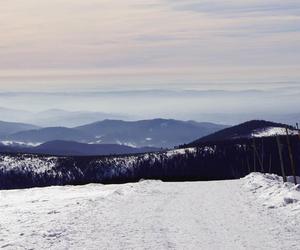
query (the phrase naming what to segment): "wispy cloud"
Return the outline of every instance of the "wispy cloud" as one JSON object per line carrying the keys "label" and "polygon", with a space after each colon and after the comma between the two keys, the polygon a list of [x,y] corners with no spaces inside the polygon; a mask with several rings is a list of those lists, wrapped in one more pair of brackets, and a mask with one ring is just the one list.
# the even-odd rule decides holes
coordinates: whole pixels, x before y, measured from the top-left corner
{"label": "wispy cloud", "polygon": [[[74,88],[68,91],[62,91],[40,92],[35,91],[27,92],[0,92],[0,107],[2,107],[26,110],[34,112],[51,109],[64,109],[72,111],[82,110],[117,114],[121,114],[135,119],[139,119],[153,117],[166,117],[182,119],[198,119],[204,121],[209,121],[213,116],[201,116],[204,114],[226,114],[233,119],[236,114],[242,114],[240,120],[245,114],[260,114],[261,119],[271,114],[280,114],[297,113],[295,107],[299,106],[300,92],[300,85],[284,83],[277,83],[275,88],[274,84],[259,86],[248,86],[248,90],[229,90],[219,89],[211,84],[202,90],[187,89],[185,90],[175,89],[171,90],[167,89],[123,90],[120,89],[107,91],[104,89],[100,90],[78,91]],[[251,118],[259,118],[255,115]],[[0,113],[3,113],[0,108]]]}
{"label": "wispy cloud", "polygon": [[298,15],[300,11],[300,3],[296,0],[285,0],[287,1],[275,0],[264,1],[256,0],[246,0],[242,1],[234,0],[206,0],[202,1],[196,0],[189,0],[185,1],[175,0],[167,0],[171,7],[177,10],[192,11],[196,12],[209,13],[217,15],[222,14],[231,16],[234,15],[257,14],[264,14],[279,15],[294,14]]}
{"label": "wispy cloud", "polygon": [[300,76],[300,2],[295,0],[272,0],[268,1],[248,0],[241,1],[235,0],[188,0],[184,1],[174,0],[126,0],[122,1],[110,0],[54,0],[50,1],[30,0],[11,0],[1,2],[0,16],[0,88],[15,88],[25,84],[30,88],[47,87],[57,85],[69,87],[73,85],[110,87],[111,85],[126,84],[136,86],[175,83],[193,84],[208,81],[263,81],[298,80]]}

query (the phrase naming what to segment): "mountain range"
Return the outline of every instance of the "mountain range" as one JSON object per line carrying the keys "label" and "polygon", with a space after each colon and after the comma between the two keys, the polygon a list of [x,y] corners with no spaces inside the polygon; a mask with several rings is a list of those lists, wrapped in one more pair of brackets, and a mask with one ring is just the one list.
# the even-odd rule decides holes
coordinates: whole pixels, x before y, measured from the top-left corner
{"label": "mountain range", "polygon": [[62,127],[51,127],[41,128],[34,125],[16,123],[0,122],[0,152],[15,152],[56,155],[101,155],[124,154],[134,154],[146,152],[156,152],[181,145],[195,146],[218,141],[225,141],[242,138],[263,137],[267,137],[277,135],[284,135],[287,127],[290,134],[298,134],[298,130],[289,125],[261,120],[253,120],[231,127],[210,123],[200,123],[193,121],[183,121],[168,119],[154,119],[150,120],[131,121],[115,120],[105,120],[85,125],[72,128]]}
{"label": "mountain range", "polygon": [[146,147],[171,148],[180,144],[187,143],[193,140],[210,134],[227,127],[225,125],[221,125],[210,123],[201,123],[193,121],[183,121],[168,119],[154,119],[150,120],[133,121],[111,120],[106,120],[77,127],[72,128],[62,127],[58,127],[36,128],[9,134],[5,136],[1,135],[1,140],[7,143],[6,144],[15,142],[23,144],[41,144],[50,141],[64,140],[65,141],[73,141],[90,144],[116,144],[125,145],[133,147]]}
{"label": "mountain range", "polygon": [[[68,127],[75,127],[107,119],[122,120],[133,120],[144,119],[145,115],[135,115],[99,112],[100,111],[70,111],[62,109],[51,109],[40,111],[30,111],[4,107],[0,107],[0,120],[13,122],[34,124],[41,127],[55,127],[59,126]],[[215,112],[203,112],[186,109],[184,114],[167,114],[178,120],[188,120],[192,118],[197,121],[207,121],[218,124],[222,124],[235,125],[248,120],[260,119],[293,125],[297,122],[300,122],[300,112],[266,112],[260,111],[250,112]],[[195,93],[192,91],[185,91],[184,93],[187,98],[202,98],[203,96],[214,96],[217,98],[224,92],[220,91],[207,91]],[[156,96],[163,95],[163,97],[171,96],[175,98],[179,97],[183,93],[174,92],[148,91],[146,96]],[[231,95],[230,98],[235,98],[235,95],[242,95],[241,98],[247,98],[252,94],[256,95],[261,93],[253,90],[253,91],[226,93]],[[113,94],[108,92],[109,93],[102,93],[99,98]],[[141,94],[137,91],[131,98],[135,98]],[[118,97],[129,93],[123,92],[119,92]],[[96,95],[92,93],[89,93],[88,97]],[[44,98],[44,94],[38,97],[40,98]],[[1,98],[5,97],[0,93]],[[61,98],[66,98],[64,94]],[[151,119],[156,117],[151,116]],[[17,98],[18,95],[14,97]]]}

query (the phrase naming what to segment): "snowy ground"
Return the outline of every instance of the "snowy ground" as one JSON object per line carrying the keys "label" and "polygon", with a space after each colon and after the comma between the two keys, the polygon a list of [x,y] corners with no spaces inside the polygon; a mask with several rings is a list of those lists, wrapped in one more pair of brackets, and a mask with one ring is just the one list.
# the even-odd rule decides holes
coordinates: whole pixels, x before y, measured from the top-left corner
{"label": "snowy ground", "polygon": [[282,184],[279,177],[271,175],[252,174],[243,179],[232,181],[206,182],[166,183],[158,181],[143,181],[134,184],[114,185],[107,186],[96,184],[74,187],[53,187],[22,190],[0,191],[0,248],[9,249],[164,249],[300,249],[300,188],[290,184]]}

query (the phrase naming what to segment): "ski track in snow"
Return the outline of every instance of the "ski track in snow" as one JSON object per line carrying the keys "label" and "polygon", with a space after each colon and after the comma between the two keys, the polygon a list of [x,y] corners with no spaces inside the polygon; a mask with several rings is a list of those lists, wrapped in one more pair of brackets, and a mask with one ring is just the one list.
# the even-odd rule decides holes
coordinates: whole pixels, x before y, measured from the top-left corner
{"label": "ski track in snow", "polygon": [[160,181],[142,181],[134,184],[112,185],[93,184],[82,186],[76,186],[37,188],[21,190],[0,191],[0,249],[6,249],[215,249],[300,249],[300,209],[299,204],[282,204],[271,208],[270,203],[264,204],[265,199],[261,194],[271,186],[264,186],[264,180],[259,176],[249,176],[245,179],[230,181],[164,183]]}

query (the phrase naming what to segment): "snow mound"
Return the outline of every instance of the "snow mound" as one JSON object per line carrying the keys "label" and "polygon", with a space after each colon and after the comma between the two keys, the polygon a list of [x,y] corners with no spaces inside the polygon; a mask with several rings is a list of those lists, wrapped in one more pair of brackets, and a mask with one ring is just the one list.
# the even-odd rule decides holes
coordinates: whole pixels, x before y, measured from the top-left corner
{"label": "snow mound", "polygon": [[[274,174],[251,173],[247,176],[243,178],[244,183],[244,187],[252,192],[257,198],[263,202],[263,204],[270,208],[276,208],[280,207],[291,206],[292,210],[296,212],[296,210],[300,212],[300,185],[294,185],[292,182],[293,178],[288,176],[288,182],[283,184],[283,178]],[[300,181],[300,177],[297,177],[298,181]]]}
{"label": "snow mound", "polygon": [[140,194],[150,194],[148,195],[155,194],[159,194],[161,193],[158,187],[160,184],[161,186],[163,182],[159,180],[141,180],[137,183],[129,183],[121,185],[112,185],[116,187],[113,192],[111,192],[110,196],[106,197],[111,200],[126,199],[131,195]]}

